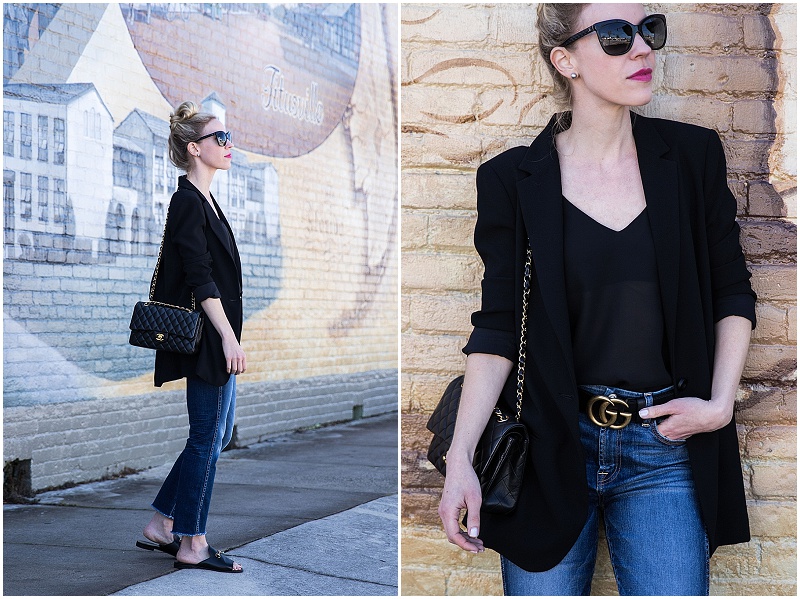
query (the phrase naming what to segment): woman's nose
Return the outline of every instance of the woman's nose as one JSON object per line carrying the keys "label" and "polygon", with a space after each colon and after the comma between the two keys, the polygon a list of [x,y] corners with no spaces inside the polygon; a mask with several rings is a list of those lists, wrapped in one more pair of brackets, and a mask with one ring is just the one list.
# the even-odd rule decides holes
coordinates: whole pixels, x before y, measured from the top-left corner
{"label": "woman's nose", "polygon": [[648,55],[652,53],[652,49],[644,40],[640,33],[636,32],[634,38],[633,45],[631,51],[631,55],[635,57],[639,57]]}

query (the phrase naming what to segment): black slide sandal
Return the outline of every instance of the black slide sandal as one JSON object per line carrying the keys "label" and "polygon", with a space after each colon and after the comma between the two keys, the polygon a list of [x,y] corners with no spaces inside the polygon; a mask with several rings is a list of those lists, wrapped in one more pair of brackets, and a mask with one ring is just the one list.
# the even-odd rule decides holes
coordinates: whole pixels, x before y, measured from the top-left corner
{"label": "black slide sandal", "polygon": [[234,561],[227,556],[209,546],[208,548],[211,556],[207,559],[196,564],[192,564],[176,561],[174,563],[174,567],[178,569],[202,569],[220,572],[237,573],[242,573],[244,570],[233,570]]}
{"label": "black slide sandal", "polygon": [[152,551],[156,550],[176,556],[180,546],[180,540],[174,539],[171,543],[163,544],[159,544],[140,541],[136,541],[136,546],[140,548]]}

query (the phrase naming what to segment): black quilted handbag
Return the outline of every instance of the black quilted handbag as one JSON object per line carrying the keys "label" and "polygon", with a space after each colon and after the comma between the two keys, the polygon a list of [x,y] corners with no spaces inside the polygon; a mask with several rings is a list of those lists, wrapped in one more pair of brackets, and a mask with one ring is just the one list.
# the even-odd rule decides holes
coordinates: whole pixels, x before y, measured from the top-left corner
{"label": "black quilted handbag", "polygon": [[192,294],[192,309],[154,301],[155,287],[162,254],[164,240],[163,235],[157,262],[151,282],[149,302],[137,302],[134,308],[130,324],[130,332],[129,343],[135,346],[184,354],[195,354],[199,348],[203,325],[202,313],[195,311],[195,300]]}
{"label": "black quilted handbag", "polygon": [[[511,418],[497,405],[476,447],[473,464],[480,483],[482,494],[482,511],[503,514],[512,512],[519,497],[528,450],[528,432],[521,420],[526,342],[527,307],[531,268],[531,250],[528,248],[523,283],[523,304],[517,375],[517,401],[515,418]],[[427,424],[428,430],[434,434],[427,455],[428,459],[441,474],[446,475],[446,454],[452,442],[464,378],[463,374],[450,382]]]}

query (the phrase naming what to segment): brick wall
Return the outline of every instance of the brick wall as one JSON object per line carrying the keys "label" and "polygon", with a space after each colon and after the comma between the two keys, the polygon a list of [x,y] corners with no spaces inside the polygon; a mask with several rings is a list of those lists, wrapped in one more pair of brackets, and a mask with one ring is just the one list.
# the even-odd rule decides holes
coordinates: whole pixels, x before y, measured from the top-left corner
{"label": "brick wall", "polygon": [[[397,239],[398,235],[397,134],[397,9],[388,5],[64,4],[4,4],[4,463],[30,459],[33,490],[173,461],[187,433],[182,381],[155,390],[152,384],[153,352],[127,345],[127,329],[134,303],[147,297],[167,205],[179,174],[165,161],[169,111],[182,100],[191,99],[219,115],[235,140],[232,170],[216,174],[212,191],[232,224],[243,263],[245,320],[242,344],[248,356],[248,372],[238,378],[236,443],[243,446],[283,431],[397,410]],[[207,39],[211,30],[221,39],[247,40],[247,44],[173,44],[174,39]],[[265,106],[265,97],[283,99],[279,107]],[[324,119],[296,108],[313,105]],[[279,68],[284,79],[270,78]]]}
{"label": "brick wall", "polygon": [[[473,557],[446,542],[436,512],[443,480],[424,459],[429,437],[424,425],[449,379],[464,370],[461,349],[470,331],[469,314],[478,308],[482,266],[472,244],[475,209],[474,173],[479,164],[510,147],[529,144],[557,108],[549,95],[551,85],[536,48],[535,5],[411,5],[401,7],[402,253],[401,309],[402,515],[402,594],[501,595],[499,560],[492,551]],[[759,325],[755,331],[736,406],[753,540],[747,544],[721,548],[712,560],[712,594],[770,595],[796,593],[796,108],[796,5],[648,4],[647,11],[667,13],[670,30],[668,46],[657,54],[653,101],[642,113],[713,127],[721,134],[728,158],[729,184],[738,201],[742,241],[757,293]],[[593,594],[616,593],[606,551],[601,549]]]}

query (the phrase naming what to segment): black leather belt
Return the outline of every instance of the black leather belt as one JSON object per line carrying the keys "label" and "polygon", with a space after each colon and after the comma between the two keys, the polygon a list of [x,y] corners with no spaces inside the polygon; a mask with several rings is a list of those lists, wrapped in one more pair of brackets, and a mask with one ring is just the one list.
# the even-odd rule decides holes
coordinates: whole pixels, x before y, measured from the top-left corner
{"label": "black leather belt", "polygon": [[[637,423],[643,423],[638,413],[642,408],[647,407],[647,401],[644,396],[632,398],[628,397],[620,397],[613,393],[606,395],[600,395],[578,388],[580,411],[587,415],[592,422],[598,426],[619,429],[623,428],[632,422]],[[675,397],[674,387],[659,392],[651,394],[653,399],[651,405],[662,405]]]}

